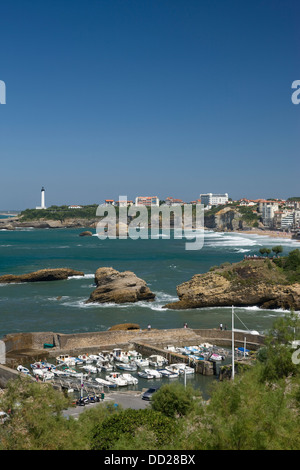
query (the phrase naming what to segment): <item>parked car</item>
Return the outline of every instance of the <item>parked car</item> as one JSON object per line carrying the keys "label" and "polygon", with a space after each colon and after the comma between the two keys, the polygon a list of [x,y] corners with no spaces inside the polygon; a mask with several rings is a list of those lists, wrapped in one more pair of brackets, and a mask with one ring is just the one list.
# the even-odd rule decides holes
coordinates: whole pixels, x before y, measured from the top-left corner
{"label": "parked car", "polygon": [[146,391],[143,393],[142,398],[144,400],[150,401],[153,395],[159,388],[160,387],[152,387],[150,388]]}

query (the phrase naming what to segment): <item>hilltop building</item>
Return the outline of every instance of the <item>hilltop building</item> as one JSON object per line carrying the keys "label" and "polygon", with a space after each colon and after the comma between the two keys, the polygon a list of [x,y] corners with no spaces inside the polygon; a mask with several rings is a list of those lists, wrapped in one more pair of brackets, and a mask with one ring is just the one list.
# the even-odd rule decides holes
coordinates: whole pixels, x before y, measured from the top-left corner
{"label": "hilltop building", "polygon": [[150,196],[146,197],[138,196],[135,201],[135,205],[154,206],[159,206],[159,198],[156,196]]}
{"label": "hilltop building", "polygon": [[201,205],[202,204],[206,206],[225,205],[228,203],[229,198],[227,193],[223,194],[218,194],[208,193],[206,194],[200,194]]}

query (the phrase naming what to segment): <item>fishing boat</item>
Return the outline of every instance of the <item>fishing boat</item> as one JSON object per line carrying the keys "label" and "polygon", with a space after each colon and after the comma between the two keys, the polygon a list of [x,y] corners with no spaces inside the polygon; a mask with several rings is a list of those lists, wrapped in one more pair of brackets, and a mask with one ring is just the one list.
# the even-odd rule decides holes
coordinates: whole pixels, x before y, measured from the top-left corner
{"label": "fishing boat", "polygon": [[172,372],[166,369],[159,369],[159,371],[162,375],[163,377],[172,378],[178,378],[179,376],[179,372]]}
{"label": "fishing boat", "polygon": [[137,369],[137,365],[134,363],[118,363],[116,366],[118,369],[128,371],[136,371]]}
{"label": "fishing boat", "polygon": [[43,380],[43,381],[48,380],[50,380],[54,378],[54,372],[51,372],[46,369],[37,368],[39,369],[34,369],[32,370],[32,374],[35,376],[37,376]]}
{"label": "fishing boat", "polygon": [[119,348],[115,348],[113,351],[113,357],[115,361],[119,362],[128,363],[129,361],[129,357],[128,352],[124,352],[123,350]]}
{"label": "fishing boat", "polygon": [[114,369],[114,365],[110,362],[107,359],[106,361],[100,362],[100,361],[96,364],[98,368],[102,371],[113,371]]}
{"label": "fishing boat", "polygon": [[92,361],[95,362],[99,361],[104,360],[104,357],[101,355],[94,355],[92,354],[89,356]]}
{"label": "fishing boat", "polygon": [[76,358],[68,355],[60,355],[56,357],[56,360],[58,364],[62,364],[62,363],[66,364],[70,366],[75,366],[76,364]]}
{"label": "fishing boat", "polygon": [[130,374],[126,373],[125,373],[120,376],[126,380],[128,385],[137,385],[138,383],[138,379]]}
{"label": "fishing boat", "polygon": [[144,369],[144,372],[149,374],[153,376],[155,378],[161,378],[162,376],[162,375],[159,370],[147,369],[148,368]]}
{"label": "fishing boat", "polygon": [[149,365],[153,367],[162,367],[168,364],[168,362],[166,358],[160,355],[152,355],[148,358],[149,362]]}
{"label": "fishing boat", "polygon": [[21,365],[18,365],[17,369],[18,371],[27,375],[30,375],[30,373],[29,369]]}
{"label": "fishing boat", "polygon": [[105,377],[107,381],[108,381],[117,385],[118,386],[126,386],[127,384],[126,380],[122,377],[120,373],[116,372],[112,372],[107,376]]}
{"label": "fishing boat", "polygon": [[212,354],[211,354],[208,360],[212,362],[217,362],[221,361],[225,359],[224,356],[219,355],[219,354],[214,353]]}
{"label": "fishing boat", "polygon": [[185,374],[184,373],[188,375],[196,373],[195,372],[195,370],[191,367],[190,367],[185,364],[179,363],[174,363],[176,364],[171,364],[168,366],[166,366],[166,369],[172,373],[177,372],[181,374]]}
{"label": "fishing boat", "polygon": [[106,386],[112,388],[116,388],[116,383],[113,383],[107,380],[100,378],[95,378],[95,382],[96,381],[101,385]]}
{"label": "fishing boat", "polygon": [[150,372],[149,368],[147,372],[144,370],[138,372],[138,376],[145,379],[154,379],[154,375],[152,373],[152,369]]}
{"label": "fishing boat", "polygon": [[88,354],[82,354],[84,355],[79,355],[78,358],[85,363],[88,364],[92,363],[93,361],[89,356]]}
{"label": "fishing boat", "polygon": [[139,358],[135,358],[134,361],[138,368],[142,368],[150,366],[149,365],[149,360],[141,357],[137,357]]}
{"label": "fishing boat", "polygon": [[88,364],[82,367],[83,371],[84,370],[88,373],[94,373],[96,374],[98,372],[97,367],[94,366],[90,364]]}

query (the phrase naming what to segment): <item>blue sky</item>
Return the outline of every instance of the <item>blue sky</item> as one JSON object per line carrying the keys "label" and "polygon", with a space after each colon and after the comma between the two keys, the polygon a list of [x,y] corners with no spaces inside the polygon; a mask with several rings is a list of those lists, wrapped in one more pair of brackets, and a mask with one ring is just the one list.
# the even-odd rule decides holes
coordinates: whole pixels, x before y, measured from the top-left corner
{"label": "blue sky", "polygon": [[228,192],[232,198],[281,197],[300,196],[299,166],[300,107],[291,103],[291,82],[300,79],[300,44],[299,21],[300,5],[298,0],[150,0],[0,0],[0,80],[5,81],[7,89],[6,105],[0,105],[0,156],[1,160],[0,209],[22,209],[39,205],[42,184],[46,189],[46,205],[103,203],[103,199],[127,195],[130,200],[137,195],[158,195],[161,199],[171,196],[189,201],[206,192]]}

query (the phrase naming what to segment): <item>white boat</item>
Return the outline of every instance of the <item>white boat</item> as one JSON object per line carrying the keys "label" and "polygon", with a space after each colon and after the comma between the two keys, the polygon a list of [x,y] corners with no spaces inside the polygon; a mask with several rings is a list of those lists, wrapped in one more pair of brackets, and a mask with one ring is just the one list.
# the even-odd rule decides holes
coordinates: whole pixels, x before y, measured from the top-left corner
{"label": "white boat", "polygon": [[104,359],[105,358],[101,355],[102,356],[98,355],[94,355],[92,354],[88,357],[94,362],[96,362]]}
{"label": "white boat", "polygon": [[56,362],[57,360],[58,364],[67,364],[69,366],[75,366],[76,364],[76,358],[68,355],[61,355],[56,357]]}
{"label": "white boat", "polygon": [[108,381],[117,385],[118,386],[126,386],[127,384],[126,380],[123,378],[122,377],[120,373],[116,372],[112,372],[107,376],[105,377],[107,381]]}
{"label": "white boat", "polygon": [[179,377],[179,373],[177,372],[172,372],[166,369],[159,369],[159,371],[162,375],[163,377],[172,378],[177,378]]}
{"label": "white boat", "polygon": [[115,348],[113,351],[113,357],[115,361],[120,362],[128,363],[129,361],[129,357],[128,352],[124,352],[123,350],[119,348]]}
{"label": "white boat", "polygon": [[166,366],[166,370],[167,370],[173,373],[174,371],[175,373],[177,372],[181,374],[182,374],[186,373],[187,375],[194,374],[195,372],[195,370],[191,367],[190,367],[185,364],[181,363],[177,363],[175,364],[171,364],[168,366]]}
{"label": "white boat", "polygon": [[147,373],[145,370],[144,370],[138,372],[138,376],[145,379],[153,379],[155,378],[153,374],[151,373],[149,373],[153,371],[151,371],[149,372],[149,369]]}
{"label": "white boat", "polygon": [[212,354],[211,355],[208,360],[212,362],[218,362],[224,360],[224,356],[219,355],[219,354],[214,353]]}
{"label": "white boat", "polygon": [[130,374],[126,373],[122,374],[121,377],[122,377],[126,380],[128,385],[134,385],[138,384],[138,379]]}
{"label": "white boat", "polygon": [[104,379],[100,378],[95,378],[96,381],[101,385],[113,388],[116,387],[116,384]]}
{"label": "white boat", "polygon": [[82,369],[86,371],[88,373],[96,373],[98,372],[97,367],[94,366],[90,364],[88,364],[82,367]]}
{"label": "white boat", "polygon": [[137,365],[134,363],[119,363],[115,366],[119,369],[122,370],[132,371],[136,371],[137,369]]}
{"label": "white boat", "polygon": [[161,378],[162,376],[161,372],[157,370],[149,369],[145,368],[144,371],[144,372],[150,374],[148,375],[152,375],[155,378]]}
{"label": "white boat", "polygon": [[144,368],[149,366],[149,361],[148,359],[138,358],[139,359],[134,359],[134,361],[138,368]]}
{"label": "white boat", "polygon": [[68,376],[67,372],[64,370],[60,370],[56,369],[55,371],[54,369],[54,375],[58,377],[64,377]]}
{"label": "white boat", "polygon": [[21,365],[20,364],[17,368],[18,371],[27,375],[31,374],[30,373],[29,369]]}
{"label": "white boat", "polygon": [[149,365],[155,367],[162,367],[169,363],[168,362],[167,359],[160,355],[152,355],[148,358],[149,362]]}
{"label": "white boat", "polygon": [[78,358],[85,363],[88,364],[92,363],[93,361],[89,356],[88,354],[82,354],[84,355],[79,355]]}
{"label": "white boat", "polygon": [[38,368],[39,369],[33,369],[32,372],[34,376],[38,376],[39,377],[43,380],[50,380],[54,378],[54,372],[51,372],[46,369],[42,369]]}
{"label": "white boat", "polygon": [[113,371],[114,369],[114,365],[108,361],[104,361],[102,362],[98,362],[97,365],[101,370],[102,371]]}

